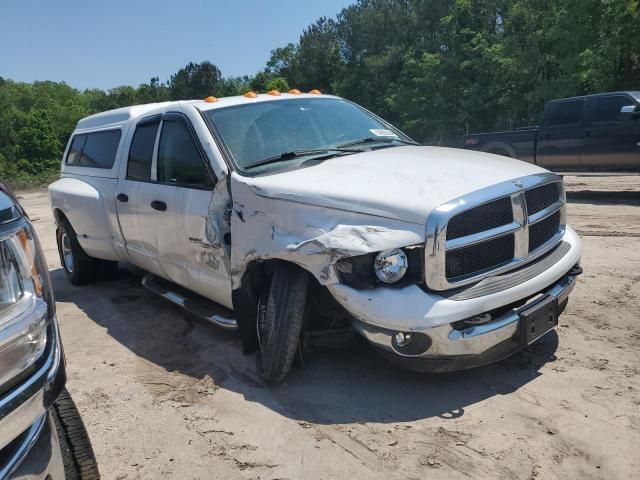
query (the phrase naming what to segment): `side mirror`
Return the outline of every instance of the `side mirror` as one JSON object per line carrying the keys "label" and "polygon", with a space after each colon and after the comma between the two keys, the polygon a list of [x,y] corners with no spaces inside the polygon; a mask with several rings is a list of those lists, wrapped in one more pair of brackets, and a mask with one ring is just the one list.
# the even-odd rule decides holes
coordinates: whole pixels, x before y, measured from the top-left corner
{"label": "side mirror", "polygon": [[639,119],[640,119],[640,106],[634,105],[629,105],[621,107],[620,112],[621,114],[625,115],[629,115],[631,119],[635,121]]}

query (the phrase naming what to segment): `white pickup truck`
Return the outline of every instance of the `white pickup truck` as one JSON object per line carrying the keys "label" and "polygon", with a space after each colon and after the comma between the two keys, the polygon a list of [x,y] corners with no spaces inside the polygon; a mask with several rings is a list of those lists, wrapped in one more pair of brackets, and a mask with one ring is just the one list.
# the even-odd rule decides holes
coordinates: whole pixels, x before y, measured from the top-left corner
{"label": "white pickup truck", "polygon": [[561,178],[534,165],[490,154],[464,150],[420,146],[388,123],[350,101],[315,91],[305,94],[295,91],[266,94],[142,105],[105,112],[82,119],[70,139],[64,155],[61,178],[49,187],[62,265],[71,283],[82,284],[93,280],[99,270],[113,270],[124,260],[150,273],[142,279],[147,288],[223,328],[239,330],[245,352],[258,350],[257,367],[264,379],[274,384],[284,380],[296,355],[304,355],[308,339],[359,333],[389,359],[405,367],[426,371],[449,371],[489,363],[515,352],[553,329],[580,272],[581,239],[566,223],[564,187]]}

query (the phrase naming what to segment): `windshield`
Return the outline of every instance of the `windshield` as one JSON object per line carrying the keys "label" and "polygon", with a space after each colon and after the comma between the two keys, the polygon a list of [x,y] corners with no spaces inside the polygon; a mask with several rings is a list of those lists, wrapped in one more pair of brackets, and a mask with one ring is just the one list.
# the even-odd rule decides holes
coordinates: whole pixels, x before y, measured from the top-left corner
{"label": "windshield", "polygon": [[[227,148],[238,168],[243,171],[258,164],[262,170],[287,162],[300,162],[301,157],[311,157],[320,154],[319,150],[329,150],[357,142],[359,146],[336,151],[336,153],[344,154],[383,145],[399,145],[409,140],[398,131],[352,103],[341,99],[322,99],[300,98],[255,103],[209,110],[204,113],[214,126]],[[271,159],[268,166],[263,164],[265,159]],[[372,139],[363,143],[358,142],[366,139]]]}

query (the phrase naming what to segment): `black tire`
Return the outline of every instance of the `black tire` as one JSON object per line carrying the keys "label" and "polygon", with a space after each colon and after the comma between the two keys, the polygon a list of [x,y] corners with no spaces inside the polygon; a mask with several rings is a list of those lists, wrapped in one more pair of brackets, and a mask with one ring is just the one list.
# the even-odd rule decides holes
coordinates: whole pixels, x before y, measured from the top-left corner
{"label": "black tire", "polygon": [[307,298],[308,273],[295,265],[283,263],[277,266],[273,275],[268,294],[264,295],[258,309],[258,331],[260,350],[257,360],[258,371],[266,382],[272,384],[278,384],[283,382],[290,370],[297,351],[304,318],[305,307]]}
{"label": "black tire", "polygon": [[[57,242],[61,265],[69,281],[75,285],[83,285],[89,283],[95,279],[99,265],[98,260],[93,258],[86,254],[78,242],[76,234],[68,221],[62,219],[56,231]],[[65,248],[70,248],[72,256],[70,260],[66,261],[64,252]]]}
{"label": "black tire", "polygon": [[54,404],[51,410],[61,448],[66,480],[98,480],[100,476],[94,453],[81,417],[68,391],[64,389]]}

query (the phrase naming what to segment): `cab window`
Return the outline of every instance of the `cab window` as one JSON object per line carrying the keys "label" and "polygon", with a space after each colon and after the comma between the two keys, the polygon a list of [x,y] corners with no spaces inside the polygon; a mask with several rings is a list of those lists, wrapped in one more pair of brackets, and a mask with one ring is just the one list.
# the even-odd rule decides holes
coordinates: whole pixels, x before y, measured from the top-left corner
{"label": "cab window", "polygon": [[566,101],[555,104],[549,120],[549,126],[560,126],[577,125],[580,123],[583,107],[585,103],[584,98],[579,100]]}
{"label": "cab window", "polygon": [[623,116],[620,111],[622,107],[635,104],[630,98],[622,95],[615,95],[617,96],[602,97],[598,98],[596,102],[595,108],[592,114],[591,123],[595,124],[606,123],[618,123],[622,120]]}
{"label": "cab window", "polygon": [[139,180],[146,181],[151,180],[151,172],[153,153],[157,133],[160,123],[160,115],[156,117],[144,120],[137,125],[132,141],[129,153],[126,178],[132,180]]}
{"label": "cab window", "polygon": [[214,182],[206,167],[205,160],[185,120],[179,116],[170,114],[163,120],[158,149],[158,157],[157,174],[159,182],[181,186],[204,188],[213,186]]}
{"label": "cab window", "polygon": [[66,159],[66,164],[72,166],[110,169],[113,167],[121,135],[121,130],[109,130],[105,131],[95,132],[75,136]]}
{"label": "cab window", "polygon": [[77,165],[81,156],[83,147],[86,140],[86,135],[77,135],[73,138],[70,149],[68,154],[66,163],[69,165]]}

